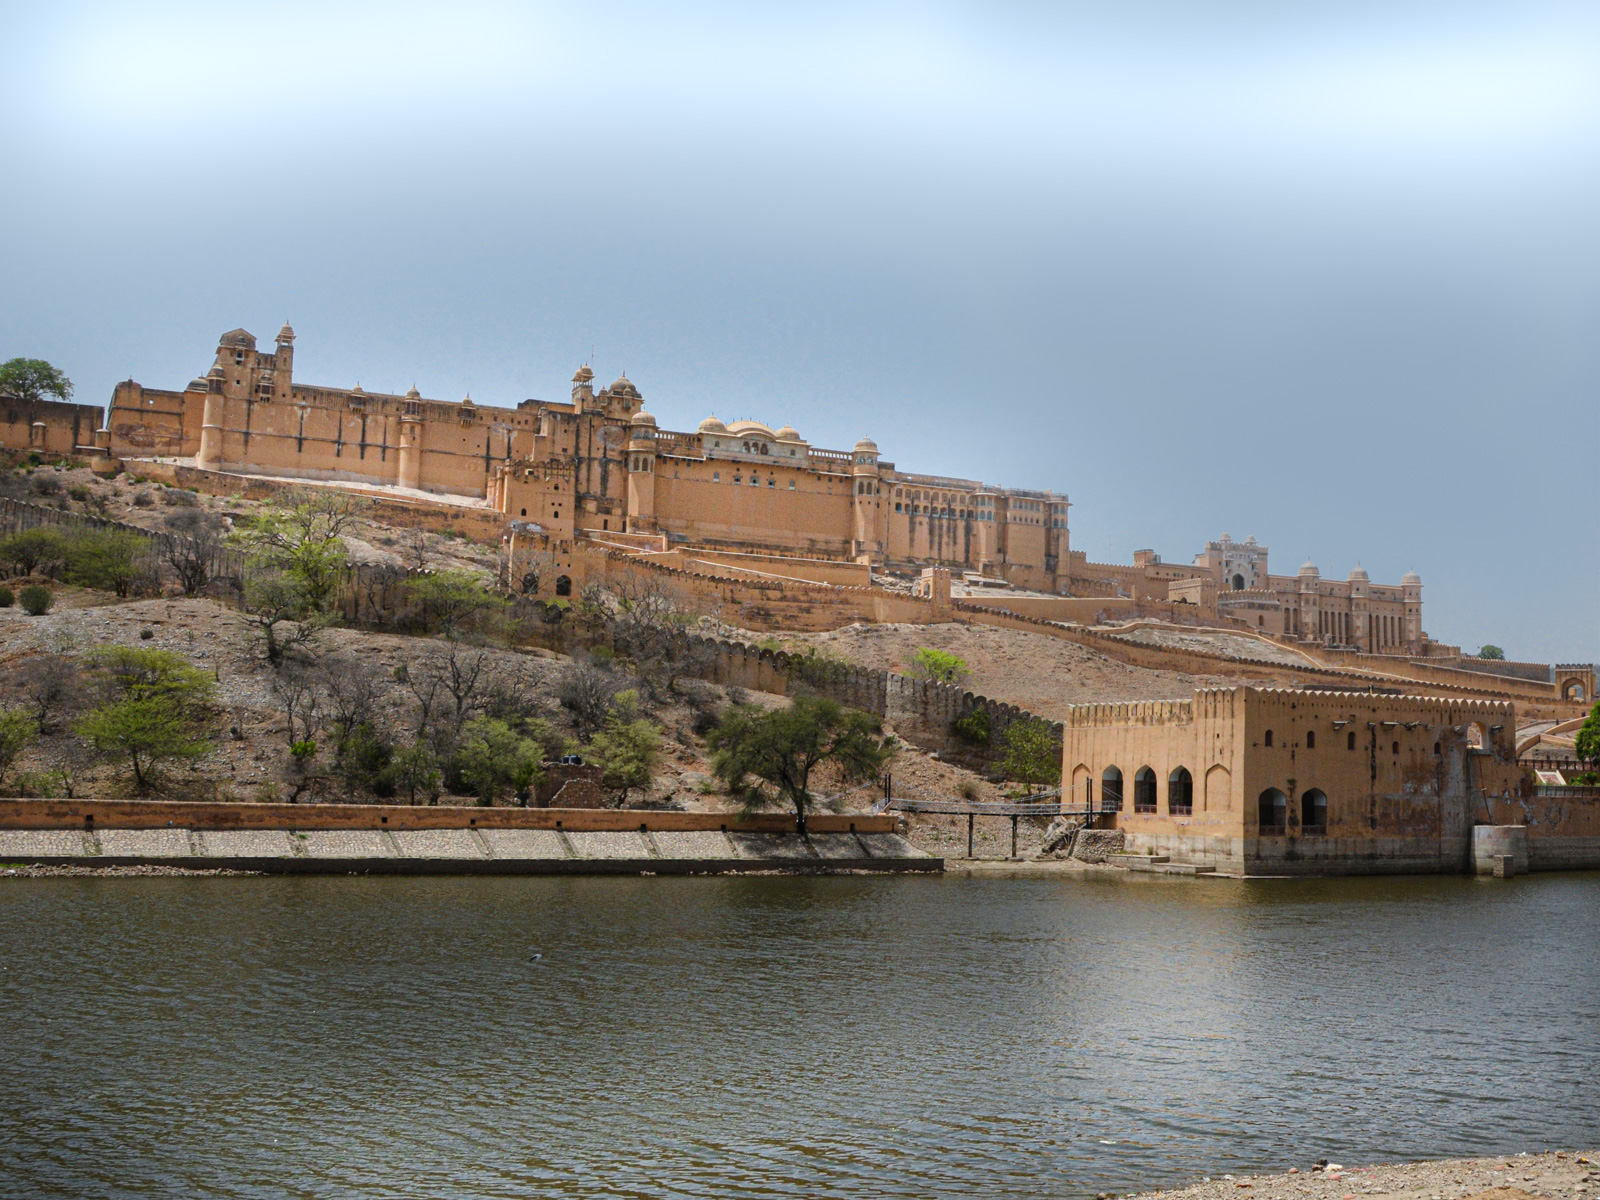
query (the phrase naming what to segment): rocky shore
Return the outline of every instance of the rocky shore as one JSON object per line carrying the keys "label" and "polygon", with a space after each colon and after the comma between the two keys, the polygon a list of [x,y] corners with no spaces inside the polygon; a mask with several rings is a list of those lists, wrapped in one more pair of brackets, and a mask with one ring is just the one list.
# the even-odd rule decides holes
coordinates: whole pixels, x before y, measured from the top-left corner
{"label": "rocky shore", "polygon": [[1351,1166],[1328,1162],[1273,1175],[1227,1175],[1212,1177],[1183,1188],[1144,1194],[1170,1200],[1175,1197],[1196,1200],[1354,1200],[1371,1195],[1405,1200],[1593,1200],[1600,1192],[1600,1151],[1555,1151],[1471,1159],[1441,1160],[1407,1164]]}

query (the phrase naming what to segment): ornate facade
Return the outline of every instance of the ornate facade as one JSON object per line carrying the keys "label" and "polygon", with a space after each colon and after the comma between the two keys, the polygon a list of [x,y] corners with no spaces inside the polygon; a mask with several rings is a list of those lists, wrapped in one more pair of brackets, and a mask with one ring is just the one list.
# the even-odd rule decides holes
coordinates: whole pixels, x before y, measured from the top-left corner
{"label": "ornate facade", "polygon": [[987,571],[1022,587],[1058,592],[1069,552],[1068,499],[1056,493],[997,488],[972,480],[900,472],[865,438],[849,452],[815,447],[791,427],[707,419],[693,433],[660,430],[626,375],[597,391],[588,365],[576,372],[569,402],[526,401],[513,408],[425,399],[414,390],[403,396],[301,383],[293,378],[295,332],[285,324],[268,352],[243,328],[222,335],[210,370],[180,391],[153,390],[130,380],[115,387],[108,424],[112,453],[121,458],[192,458],[201,469],[404,488],[425,493],[481,498],[509,518],[538,526],[555,538],[651,533],[676,543],[736,550]]}
{"label": "ornate facade", "polygon": [[664,535],[669,543],[909,565],[930,564],[990,572],[1021,586],[1056,592],[1069,548],[1068,499],[1058,493],[998,488],[972,480],[903,472],[881,458],[878,445],[864,438],[848,452],[816,447],[789,425],[774,429],[760,422],[705,419],[693,433],[661,430],[626,377],[597,393],[587,365],[574,376],[568,403],[529,402],[522,407],[539,415],[530,453],[499,468],[490,489],[490,502],[513,519],[535,522],[558,539],[578,532]]}

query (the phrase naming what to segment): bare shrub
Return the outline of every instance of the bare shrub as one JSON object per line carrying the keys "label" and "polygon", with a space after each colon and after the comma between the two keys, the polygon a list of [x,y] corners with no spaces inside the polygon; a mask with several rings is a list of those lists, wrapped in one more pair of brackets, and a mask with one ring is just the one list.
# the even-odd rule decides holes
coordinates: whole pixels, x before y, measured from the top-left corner
{"label": "bare shrub", "polygon": [[306,663],[290,662],[272,674],[270,689],[286,721],[287,739],[290,745],[313,742],[324,725],[324,674]]}
{"label": "bare shrub", "polygon": [[19,670],[21,699],[33,718],[41,735],[49,735],[55,732],[60,721],[69,717],[81,707],[86,698],[82,666],[67,654],[48,653],[36,656],[26,661]]}
{"label": "bare shrub", "polygon": [[[190,597],[198,594],[210,579],[214,563],[223,546],[225,524],[221,516],[197,508],[181,508],[167,515],[163,524],[172,535],[163,549],[163,556],[185,594]],[[187,491],[166,494],[192,496]]]}
{"label": "bare shrub", "polygon": [[563,670],[558,680],[557,693],[561,705],[573,713],[575,724],[580,734],[590,735],[602,727],[618,693],[624,689],[625,682],[619,673],[587,656],[577,658]]}
{"label": "bare shrub", "polygon": [[379,710],[385,687],[380,675],[364,661],[351,655],[336,653],[323,656],[317,665],[323,693],[328,727],[339,743],[348,739],[354,730],[364,725],[376,728],[380,725]]}
{"label": "bare shrub", "polygon": [[657,702],[677,690],[681,679],[701,674],[713,660],[713,648],[687,633],[695,618],[684,611],[679,596],[660,581],[629,575],[614,585],[615,607],[612,634],[617,650],[630,658],[643,689]]}

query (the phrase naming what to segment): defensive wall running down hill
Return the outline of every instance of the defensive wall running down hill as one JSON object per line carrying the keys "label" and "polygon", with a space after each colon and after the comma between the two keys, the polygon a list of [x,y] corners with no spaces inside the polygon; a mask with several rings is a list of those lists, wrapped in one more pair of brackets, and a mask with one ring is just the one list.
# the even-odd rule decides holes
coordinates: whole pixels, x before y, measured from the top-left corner
{"label": "defensive wall running down hill", "polygon": [[994,771],[1003,755],[1007,730],[1017,723],[1037,724],[1059,742],[1062,726],[1021,708],[944,683],[914,679],[892,672],[725,640],[691,638],[702,653],[693,657],[705,663],[701,675],[712,682],[782,695],[791,693],[800,683],[816,693],[884,718],[902,739],[923,750],[936,752],[977,771]]}

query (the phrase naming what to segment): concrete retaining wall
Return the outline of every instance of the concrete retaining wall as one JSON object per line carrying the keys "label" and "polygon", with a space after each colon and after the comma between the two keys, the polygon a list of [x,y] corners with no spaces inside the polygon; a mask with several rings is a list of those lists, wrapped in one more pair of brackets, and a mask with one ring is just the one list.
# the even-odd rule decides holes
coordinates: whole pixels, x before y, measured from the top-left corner
{"label": "concrete retaining wall", "polygon": [[[179,827],[202,830],[365,830],[369,831],[511,829],[607,833],[636,832],[717,832],[776,835],[795,834],[795,817],[777,813],[742,818],[730,813],[602,809],[506,808],[348,804],[275,804],[150,801],[0,799],[0,829],[53,830],[157,829]],[[817,814],[808,817],[808,828],[816,833],[894,834],[899,826],[895,814]]]}
{"label": "concrete retaining wall", "polygon": [[1523,825],[1482,825],[1473,828],[1472,845],[1472,866],[1477,875],[1491,875],[1495,873],[1495,858],[1510,855],[1514,874],[1525,874],[1530,870],[1528,830]]}
{"label": "concrete retaining wall", "polygon": [[[88,825],[80,815],[76,826],[0,827],[0,861],[98,867],[145,865],[305,874],[381,873],[386,874],[672,874],[780,871],[792,873],[879,872],[938,872],[944,861],[918,850],[896,833],[878,829],[895,817],[817,817],[804,838],[794,834],[792,817],[786,831],[762,832],[765,819],[719,827],[714,820],[681,821],[709,814],[598,812],[586,810],[499,810],[553,818],[555,825],[392,827],[309,825],[303,820],[321,809],[358,809],[378,806],[306,806],[297,808],[295,825],[276,826],[242,823],[209,826],[131,824],[135,815],[122,813],[123,825]],[[271,810],[295,807],[278,805],[162,805],[166,808]],[[629,826],[605,818],[646,818]]]}

